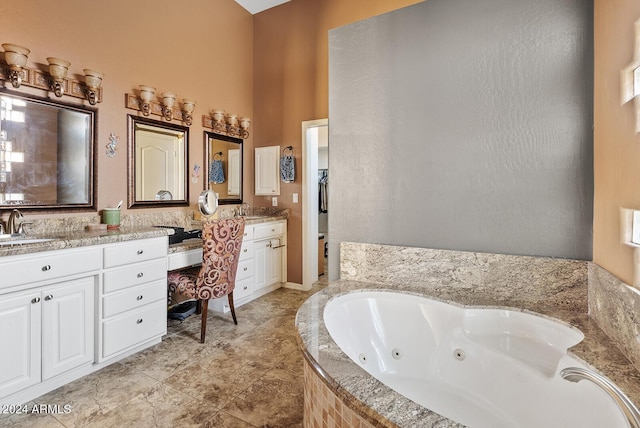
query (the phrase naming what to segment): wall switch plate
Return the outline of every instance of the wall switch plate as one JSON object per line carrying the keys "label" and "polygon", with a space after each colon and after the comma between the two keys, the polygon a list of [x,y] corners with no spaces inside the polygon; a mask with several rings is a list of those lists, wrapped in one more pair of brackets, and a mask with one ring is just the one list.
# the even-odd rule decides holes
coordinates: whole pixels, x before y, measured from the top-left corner
{"label": "wall switch plate", "polygon": [[278,206],[277,197],[272,197],[272,206],[277,206],[277,204]]}
{"label": "wall switch plate", "polygon": [[293,203],[298,203],[299,201],[298,193],[293,193],[292,199],[293,197]]}

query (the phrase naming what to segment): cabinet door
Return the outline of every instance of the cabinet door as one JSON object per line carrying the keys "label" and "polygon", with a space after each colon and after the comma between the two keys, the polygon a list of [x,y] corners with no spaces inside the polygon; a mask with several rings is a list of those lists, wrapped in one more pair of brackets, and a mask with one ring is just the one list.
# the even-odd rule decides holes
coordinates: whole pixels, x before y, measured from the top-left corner
{"label": "cabinet door", "polygon": [[255,272],[255,291],[281,281],[282,281],[282,261],[284,247],[278,247],[278,245],[283,239],[274,238],[255,242],[254,245]]}
{"label": "cabinet door", "polygon": [[44,380],[93,360],[94,314],[94,300],[95,276],[71,281],[45,289],[42,293],[42,376]]}
{"label": "cabinet door", "polygon": [[268,260],[270,249],[270,240],[255,241],[254,244],[255,276],[255,284],[254,291],[260,290],[268,285]]}
{"label": "cabinet door", "polygon": [[270,195],[275,196],[280,194],[279,159],[279,146],[272,146],[268,147],[260,147],[255,149],[255,195]]}
{"label": "cabinet door", "polygon": [[0,354],[0,397],[3,397],[40,382],[41,378],[41,344],[40,340],[41,312],[40,292],[36,292],[10,297],[0,297],[0,343],[2,347]]}
{"label": "cabinet door", "polygon": [[268,250],[269,257],[268,262],[269,266],[267,271],[268,273],[268,285],[274,284],[282,281],[282,263],[283,251],[284,247],[280,247],[275,243],[279,243],[282,239],[278,240],[272,240],[272,247]]}

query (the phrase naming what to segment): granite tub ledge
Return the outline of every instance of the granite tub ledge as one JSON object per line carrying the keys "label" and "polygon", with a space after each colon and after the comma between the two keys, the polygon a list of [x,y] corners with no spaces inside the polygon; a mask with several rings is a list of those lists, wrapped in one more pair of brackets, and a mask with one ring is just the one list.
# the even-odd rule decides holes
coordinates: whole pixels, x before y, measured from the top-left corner
{"label": "granite tub ledge", "polygon": [[423,407],[397,393],[368,374],[342,352],[331,338],[324,324],[323,313],[325,305],[330,299],[343,293],[374,290],[381,290],[414,294],[447,302],[458,306],[497,307],[536,313],[565,322],[581,330],[586,337],[583,341],[569,350],[570,354],[606,376],[618,385],[635,404],[640,403],[640,374],[589,316],[586,312],[578,310],[568,310],[562,302],[556,304],[528,302],[524,307],[511,306],[500,295],[494,296],[484,293],[474,293],[470,296],[467,290],[460,290],[458,296],[451,292],[441,293],[437,290],[410,286],[399,288],[378,283],[349,280],[338,280],[312,296],[301,306],[296,317],[296,325],[298,329],[298,340],[304,356],[326,384],[339,398],[359,415],[376,426],[389,427],[407,426],[424,427],[461,427],[463,426]]}
{"label": "granite tub ledge", "polygon": [[168,235],[168,230],[154,227],[121,227],[118,229],[94,231],[54,231],[50,233],[27,234],[25,239],[38,239],[42,238],[51,240],[26,244],[8,245],[0,246],[0,257],[7,256],[20,255],[88,246],[129,241],[134,240],[166,236]]}

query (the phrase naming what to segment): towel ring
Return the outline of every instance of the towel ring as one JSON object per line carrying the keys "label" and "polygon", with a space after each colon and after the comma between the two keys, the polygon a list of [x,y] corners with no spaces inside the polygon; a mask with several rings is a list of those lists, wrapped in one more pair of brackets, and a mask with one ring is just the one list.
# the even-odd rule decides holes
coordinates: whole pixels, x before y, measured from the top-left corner
{"label": "towel ring", "polygon": [[[213,160],[217,160],[222,160],[223,156],[223,152],[222,151],[214,153],[213,158]],[[219,158],[217,159],[216,156],[219,156]]]}
{"label": "towel ring", "polygon": [[284,148],[282,152],[283,156],[285,156],[288,154],[285,152],[289,151],[289,155],[293,155],[293,146],[288,146]]}

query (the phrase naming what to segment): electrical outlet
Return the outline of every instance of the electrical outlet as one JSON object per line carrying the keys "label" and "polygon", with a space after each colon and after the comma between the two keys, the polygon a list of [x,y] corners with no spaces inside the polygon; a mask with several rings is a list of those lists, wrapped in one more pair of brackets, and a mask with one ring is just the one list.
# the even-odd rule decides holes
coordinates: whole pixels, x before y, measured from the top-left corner
{"label": "electrical outlet", "polygon": [[272,197],[272,206],[277,206],[278,204],[277,197]]}
{"label": "electrical outlet", "polygon": [[293,193],[292,196],[292,202],[294,203],[298,203],[299,201],[298,193]]}

